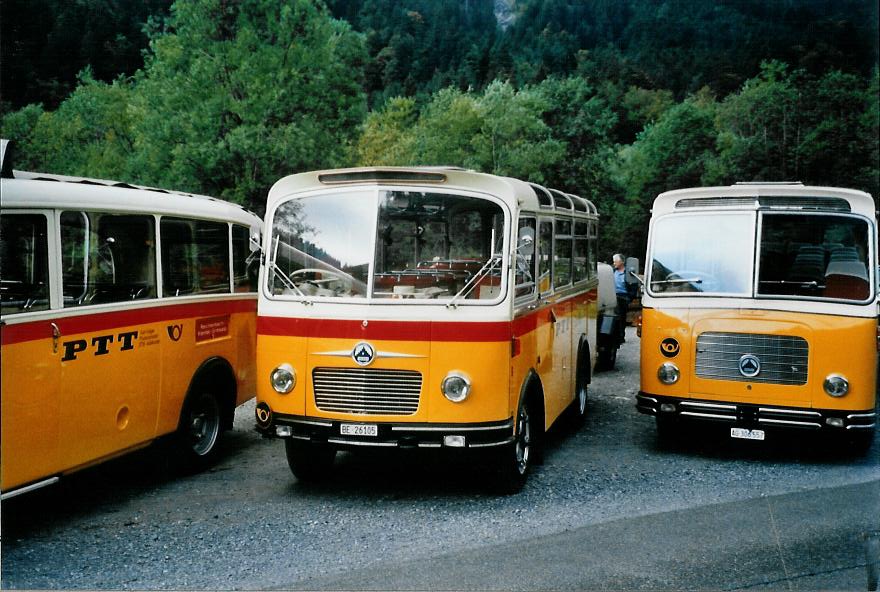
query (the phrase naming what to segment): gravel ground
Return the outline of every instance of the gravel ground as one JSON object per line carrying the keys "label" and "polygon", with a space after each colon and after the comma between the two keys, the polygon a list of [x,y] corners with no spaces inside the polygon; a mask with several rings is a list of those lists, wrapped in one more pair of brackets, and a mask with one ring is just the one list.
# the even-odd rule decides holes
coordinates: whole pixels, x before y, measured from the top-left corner
{"label": "gravel ground", "polygon": [[652,420],[635,412],[634,396],[638,388],[638,341],[631,329],[614,371],[597,374],[590,390],[590,415],[581,430],[558,429],[550,433],[544,465],[537,467],[523,491],[510,497],[491,494],[483,468],[438,455],[340,454],[332,480],[317,487],[298,484],[287,468],[281,442],[261,439],[252,429],[253,401],[238,409],[234,431],[228,434],[225,459],[207,473],[180,477],[171,471],[163,448],[155,447],[70,477],[58,485],[2,503],[2,588],[169,589],[258,589],[293,586],[298,582],[389,562],[416,560],[451,551],[492,546],[564,531],[620,518],[880,479],[880,442],[863,458],[842,457],[819,440],[793,437],[778,443],[733,442],[694,432],[692,441],[670,450],[658,446]]}

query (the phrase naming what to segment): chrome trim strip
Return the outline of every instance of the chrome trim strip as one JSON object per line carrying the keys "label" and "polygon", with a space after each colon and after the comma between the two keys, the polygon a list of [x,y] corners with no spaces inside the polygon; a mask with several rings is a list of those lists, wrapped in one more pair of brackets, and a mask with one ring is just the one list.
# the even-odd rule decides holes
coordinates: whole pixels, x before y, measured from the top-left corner
{"label": "chrome trim strip", "polygon": [[330,422],[326,422],[311,420],[291,419],[281,418],[286,423],[297,423],[302,424],[313,425],[323,427],[331,427],[334,425]]}
{"label": "chrome trim strip", "polygon": [[642,400],[649,401],[654,403],[658,403],[658,401],[656,398],[644,396],[645,395],[638,395],[636,396],[637,400]]}
{"label": "chrome trim strip", "polygon": [[812,417],[820,417],[823,415],[821,413],[813,411],[807,411],[795,410],[780,408],[771,408],[759,407],[759,413],[762,412],[783,414],[796,415],[800,415]]}
{"label": "chrome trim strip", "polygon": [[499,442],[485,443],[480,443],[472,444],[468,443],[468,448],[480,448],[493,447],[500,446],[512,443],[515,439],[512,437],[505,440]]}
{"label": "chrome trim strip", "polygon": [[856,425],[850,425],[846,427],[847,430],[854,429],[870,429],[875,427],[877,423],[870,423],[872,424]]}
{"label": "chrome trim strip", "polygon": [[56,476],[24,487],[3,493],[0,496],[0,500],[4,500],[48,486],[57,483],[60,479]]}
{"label": "chrome trim strip", "polygon": [[398,447],[398,442],[376,442],[354,441],[331,438],[327,438],[327,444],[336,444],[360,446],[373,447]]}
{"label": "chrome trim strip", "polygon": [[716,409],[723,409],[735,411],[736,409],[736,405],[707,403],[687,401],[682,401],[678,403],[681,406],[685,406],[701,408]]}
{"label": "chrome trim strip", "polygon": [[463,427],[453,426],[424,426],[416,427],[392,426],[392,431],[400,431],[405,432],[409,431],[416,432],[450,432],[473,431],[487,431],[512,429],[513,425],[513,421],[511,420],[503,424],[492,426]]}
{"label": "chrome trim strip", "polygon": [[430,443],[424,442],[418,444],[419,449],[420,448],[440,448],[443,446],[439,443]]}
{"label": "chrome trim strip", "polygon": [[758,421],[760,423],[765,423],[783,425],[790,425],[802,427],[818,428],[822,428],[821,424],[813,422],[805,422],[785,420],[780,420],[763,418],[759,418]]}
{"label": "chrome trim strip", "polygon": [[871,418],[876,416],[876,412],[869,412],[871,413],[867,413],[851,414],[847,415],[847,420],[848,419]]}
{"label": "chrome trim strip", "polygon": [[705,418],[720,419],[735,421],[737,420],[734,416],[713,414],[694,412],[682,412],[678,415],[684,416]]}
{"label": "chrome trim strip", "polygon": [[[423,358],[426,356],[410,354],[393,352],[384,352],[376,351],[373,357],[380,358]],[[352,350],[338,350],[323,352],[314,352],[310,355],[320,356],[339,357],[351,357],[352,353]]]}

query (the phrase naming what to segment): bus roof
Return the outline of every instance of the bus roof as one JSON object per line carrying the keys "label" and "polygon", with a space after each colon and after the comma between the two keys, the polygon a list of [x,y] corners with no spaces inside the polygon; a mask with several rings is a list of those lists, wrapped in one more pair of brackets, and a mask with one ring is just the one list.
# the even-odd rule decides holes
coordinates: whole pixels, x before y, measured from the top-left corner
{"label": "bus roof", "polygon": [[543,187],[513,178],[488,174],[454,167],[419,166],[415,167],[367,167],[313,171],[286,176],[275,183],[270,190],[267,201],[267,211],[273,209],[277,203],[296,194],[343,186],[415,186],[419,187],[483,192],[500,198],[514,210],[518,209],[530,211],[558,211],[595,217],[597,213],[595,206],[587,200],[571,194],[565,194],[571,201],[564,200],[565,206],[555,207],[552,199],[541,200],[537,192],[542,191],[551,194]]}
{"label": "bus roof", "polygon": [[2,177],[2,208],[74,208],[88,210],[105,210],[159,214],[234,221],[256,228],[262,226],[259,217],[238,205],[208,196],[135,185],[107,180],[30,172],[14,170]]}
{"label": "bus roof", "polygon": [[800,183],[739,183],[730,186],[690,188],[665,192],[656,197],[651,214],[657,216],[673,212],[692,211],[696,209],[746,210],[763,209],[775,209],[838,212],[842,211],[860,214],[869,218],[875,218],[877,205],[869,194],[858,190],[831,187],[807,186]]}

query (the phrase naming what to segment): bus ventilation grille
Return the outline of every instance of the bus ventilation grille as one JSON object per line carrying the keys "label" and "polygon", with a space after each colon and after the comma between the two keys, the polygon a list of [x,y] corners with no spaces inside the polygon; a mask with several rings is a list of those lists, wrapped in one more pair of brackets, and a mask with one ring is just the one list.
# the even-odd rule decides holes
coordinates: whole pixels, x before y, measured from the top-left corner
{"label": "bus ventilation grille", "polygon": [[[807,379],[809,346],[805,339],[794,336],[787,336],[717,332],[705,332],[697,338],[696,373],[700,378],[758,383],[769,383],[791,385],[806,385]],[[756,376],[745,376],[740,369],[740,360],[747,355],[755,356],[759,361],[760,369]]]}
{"label": "bus ventilation grille", "polygon": [[364,415],[413,415],[418,409],[423,375],[417,371],[319,367],[314,369],[312,375],[316,407],[322,411],[359,414]]}

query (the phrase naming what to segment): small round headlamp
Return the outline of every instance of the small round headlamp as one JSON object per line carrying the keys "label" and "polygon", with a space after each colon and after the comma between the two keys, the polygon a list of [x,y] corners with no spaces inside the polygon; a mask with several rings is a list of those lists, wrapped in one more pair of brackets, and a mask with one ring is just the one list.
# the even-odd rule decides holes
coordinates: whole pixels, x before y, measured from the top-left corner
{"label": "small round headlamp", "polygon": [[849,383],[843,376],[831,374],[825,379],[823,385],[825,392],[832,397],[841,397],[847,394],[849,390]]}
{"label": "small round headlamp", "polygon": [[296,383],[296,374],[294,369],[288,364],[282,364],[273,370],[270,376],[270,381],[272,386],[275,391],[281,394],[286,394],[292,391]]}
{"label": "small round headlamp", "polygon": [[457,372],[450,372],[444,379],[441,384],[441,389],[445,397],[449,400],[456,403],[464,401],[469,395],[471,390],[471,382],[464,374]]}
{"label": "small round headlamp", "polygon": [[666,362],[659,367],[657,374],[659,380],[664,384],[671,385],[676,383],[680,377],[680,372],[678,367],[674,363]]}

